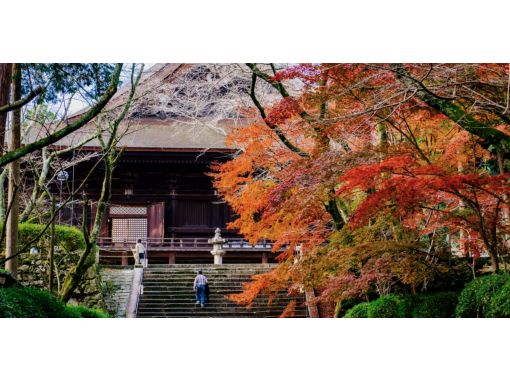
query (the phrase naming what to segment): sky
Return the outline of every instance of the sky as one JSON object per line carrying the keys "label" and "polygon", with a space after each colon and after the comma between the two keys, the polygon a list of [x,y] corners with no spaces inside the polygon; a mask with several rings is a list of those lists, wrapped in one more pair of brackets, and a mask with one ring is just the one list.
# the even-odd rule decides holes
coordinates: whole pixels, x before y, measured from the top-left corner
{"label": "sky", "polygon": [[[83,97],[77,94],[71,98],[70,96],[65,100],[70,101],[68,108],[68,115],[72,115],[86,108],[90,105]],[[129,77],[131,64],[125,64],[121,76],[121,82],[126,83],[129,79]],[[151,67],[155,65],[155,63],[144,63],[144,72],[148,71]],[[55,111],[57,111],[60,105],[55,105]]]}

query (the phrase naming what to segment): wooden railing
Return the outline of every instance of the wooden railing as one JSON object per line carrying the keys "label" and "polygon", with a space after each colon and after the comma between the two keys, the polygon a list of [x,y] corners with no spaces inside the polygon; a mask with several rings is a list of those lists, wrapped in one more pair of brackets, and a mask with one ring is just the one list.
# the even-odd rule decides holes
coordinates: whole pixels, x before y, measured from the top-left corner
{"label": "wooden railing", "polygon": [[[148,238],[142,240],[148,251],[161,250],[184,251],[210,251],[213,245],[208,242],[209,238]],[[265,240],[260,241],[255,244],[250,244],[246,239],[229,239],[222,247],[226,250],[241,250],[264,251],[270,251],[272,248],[272,243]],[[120,241],[114,239],[110,237],[100,237],[97,242],[101,249],[125,251],[130,251],[136,245],[136,239],[127,239]]]}

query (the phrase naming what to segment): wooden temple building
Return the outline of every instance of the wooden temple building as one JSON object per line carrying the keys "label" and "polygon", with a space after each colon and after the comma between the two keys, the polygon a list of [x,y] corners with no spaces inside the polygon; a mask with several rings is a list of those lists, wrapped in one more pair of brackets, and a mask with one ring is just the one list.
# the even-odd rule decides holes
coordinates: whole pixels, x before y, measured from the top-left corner
{"label": "wooden temple building", "polygon": [[[204,65],[164,64],[155,66],[145,73],[138,91],[143,94],[135,104],[124,124],[125,132],[119,145],[124,151],[114,171],[111,200],[101,230],[99,242],[101,263],[126,265],[133,263],[131,251],[138,238],[147,245],[149,263],[165,264],[184,263],[212,263],[211,245],[207,240],[212,238],[216,228],[220,228],[222,236],[228,240],[222,247],[226,252],[223,263],[261,263],[273,262],[276,254],[271,251],[271,243],[264,241],[251,245],[234,230],[229,230],[226,226],[234,217],[230,208],[218,195],[208,174],[211,163],[228,161],[237,150],[226,145],[225,141],[230,127],[243,121],[235,116],[232,110],[217,112],[207,104],[207,99],[214,105],[219,103],[218,98],[228,96],[229,85],[213,86],[213,93],[208,95],[200,110],[187,110],[196,114],[195,120],[179,115],[174,106],[180,95],[190,97],[185,93],[192,81],[203,83],[215,79]],[[84,186],[83,196],[92,202],[90,224],[95,212],[95,205],[100,195],[103,176],[103,166],[98,164]],[[61,186],[61,191],[69,192],[83,180],[98,160],[93,158],[82,162],[67,170],[67,180]],[[64,209],[63,220],[70,220],[71,224],[78,225],[81,214],[78,207],[81,200],[75,200],[76,207]],[[61,146],[71,146],[89,132],[86,127],[60,141]],[[80,148],[80,153],[97,151],[99,145],[96,139]],[[126,90],[120,89],[111,104],[119,104],[126,95]],[[236,85],[245,86],[242,80],[234,79]],[[187,108],[185,102],[178,107]]]}

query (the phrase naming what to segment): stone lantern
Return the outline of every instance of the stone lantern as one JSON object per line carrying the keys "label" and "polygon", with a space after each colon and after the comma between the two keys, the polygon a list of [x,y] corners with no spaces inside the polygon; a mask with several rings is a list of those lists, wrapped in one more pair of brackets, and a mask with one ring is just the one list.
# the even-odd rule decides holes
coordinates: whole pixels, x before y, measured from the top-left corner
{"label": "stone lantern", "polygon": [[225,254],[226,252],[223,248],[223,244],[227,242],[227,240],[221,237],[221,232],[220,228],[215,229],[215,234],[214,238],[208,240],[208,243],[213,245],[213,249],[212,249],[211,253],[214,257],[214,264],[222,265],[222,258]]}

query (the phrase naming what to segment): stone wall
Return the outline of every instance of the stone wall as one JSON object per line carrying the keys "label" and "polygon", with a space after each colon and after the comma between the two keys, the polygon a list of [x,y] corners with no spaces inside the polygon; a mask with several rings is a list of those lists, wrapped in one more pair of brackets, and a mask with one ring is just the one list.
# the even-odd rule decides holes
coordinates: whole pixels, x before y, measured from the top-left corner
{"label": "stone wall", "polygon": [[120,318],[126,317],[127,313],[127,307],[131,290],[131,286],[133,281],[133,269],[126,267],[103,267],[99,269],[104,284],[103,289],[104,298],[107,309],[110,314]]}
{"label": "stone wall", "polygon": [[[48,289],[49,281],[49,260],[48,253],[44,252],[37,253],[39,254],[24,253],[20,255],[18,269],[18,280],[24,286]],[[76,290],[70,302],[74,304],[82,304],[88,307],[93,307],[102,309],[106,309],[106,305],[104,301],[104,293],[107,289],[101,278],[97,266],[93,265],[88,270],[81,285]],[[57,249],[54,256],[54,273],[53,288],[55,293],[59,291],[65,276],[73,265],[77,262],[80,252],[64,252]]]}

